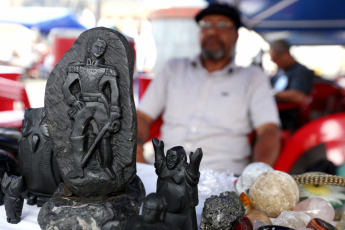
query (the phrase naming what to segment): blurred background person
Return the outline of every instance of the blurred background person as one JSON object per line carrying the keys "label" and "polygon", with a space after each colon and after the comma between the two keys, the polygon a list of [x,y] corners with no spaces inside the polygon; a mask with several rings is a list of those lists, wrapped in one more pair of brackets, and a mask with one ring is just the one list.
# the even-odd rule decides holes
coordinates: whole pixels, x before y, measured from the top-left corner
{"label": "blurred background person", "polygon": [[[147,90],[138,107],[138,131],[137,162],[145,162],[143,154],[143,145],[148,137],[151,123],[163,112],[162,139],[166,144],[166,149],[176,146],[181,145],[189,152],[201,147],[204,153],[200,168],[224,171],[231,170],[236,174],[240,174],[249,161],[252,154],[252,160],[264,162],[273,166],[278,156],[280,148],[279,131],[279,118],[275,102],[270,90],[269,78],[260,68],[252,66],[247,68],[237,66],[234,62],[234,50],[238,37],[238,30],[241,25],[240,16],[236,8],[225,4],[212,4],[199,12],[195,18],[200,28],[199,38],[202,50],[201,54],[193,58],[175,58],[169,61],[156,76]],[[253,152],[247,136],[255,129],[256,140]]]}
{"label": "blurred background person", "polygon": [[[277,73],[271,80],[274,90],[276,99],[278,104],[283,103],[292,103],[301,104],[305,99],[307,95],[311,92],[314,78],[315,77],[314,72],[298,62],[291,56],[290,51],[290,44],[285,40],[278,40],[271,43],[270,48],[270,55],[271,59],[277,66],[279,68]],[[283,109],[279,110],[279,114],[281,121],[283,129],[288,129],[292,130],[295,129],[295,124],[298,113],[298,106],[297,108],[287,109]]]}

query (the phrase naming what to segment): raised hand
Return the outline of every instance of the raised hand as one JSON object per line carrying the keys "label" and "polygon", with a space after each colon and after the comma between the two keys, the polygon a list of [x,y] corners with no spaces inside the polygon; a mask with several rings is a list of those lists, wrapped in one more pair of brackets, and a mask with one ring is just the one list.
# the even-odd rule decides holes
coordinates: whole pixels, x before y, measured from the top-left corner
{"label": "raised hand", "polygon": [[108,131],[114,133],[116,133],[120,128],[120,121],[118,119],[114,119],[116,120],[113,120],[108,128]]}
{"label": "raised hand", "polygon": [[201,160],[203,156],[203,153],[201,148],[199,148],[193,153],[192,151],[189,156],[190,160],[189,169],[190,172],[195,175],[198,174]]}
{"label": "raised hand", "polygon": [[152,141],[155,154],[155,161],[163,160],[164,158],[164,142],[156,138],[153,138]]}

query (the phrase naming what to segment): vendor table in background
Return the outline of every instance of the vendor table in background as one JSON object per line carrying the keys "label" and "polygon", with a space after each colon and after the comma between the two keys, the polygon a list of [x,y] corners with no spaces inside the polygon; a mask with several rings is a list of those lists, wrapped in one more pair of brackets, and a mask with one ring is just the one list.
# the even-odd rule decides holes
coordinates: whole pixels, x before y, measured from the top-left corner
{"label": "vendor table in background", "polygon": [[[197,216],[198,226],[200,225],[200,219],[204,202],[206,198],[212,195],[217,195],[221,192],[233,190],[233,183],[236,178],[232,176],[230,172],[219,173],[210,171],[201,171],[201,175],[199,185],[199,204],[196,208],[196,212]],[[41,230],[37,222],[37,218],[40,208],[33,206],[27,205],[25,199],[24,206],[21,218],[23,219],[17,224],[13,224],[7,223],[5,209],[4,205],[0,206],[0,230]],[[155,169],[153,165],[137,163],[137,174],[141,179],[145,187],[146,195],[156,191],[157,176],[155,173]]]}

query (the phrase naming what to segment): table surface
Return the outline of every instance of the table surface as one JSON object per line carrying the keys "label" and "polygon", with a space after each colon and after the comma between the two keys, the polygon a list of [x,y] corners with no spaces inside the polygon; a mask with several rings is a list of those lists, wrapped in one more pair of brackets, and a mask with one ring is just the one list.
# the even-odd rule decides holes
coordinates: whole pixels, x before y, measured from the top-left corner
{"label": "table surface", "polygon": [[[200,219],[204,202],[206,198],[212,195],[217,195],[221,192],[233,190],[233,183],[236,179],[231,172],[218,173],[210,171],[201,171],[201,175],[198,187],[199,187],[199,204],[196,208],[196,212],[197,216],[198,226],[200,225]],[[13,224],[7,223],[5,209],[4,205],[0,206],[0,230],[24,230],[28,229],[33,230],[41,230],[37,222],[37,217],[40,209],[36,206],[31,206],[26,204],[26,201],[24,201],[24,205],[21,218],[23,219],[17,224]],[[137,174],[141,179],[145,187],[146,195],[156,191],[156,186],[157,176],[153,165],[137,163]]]}

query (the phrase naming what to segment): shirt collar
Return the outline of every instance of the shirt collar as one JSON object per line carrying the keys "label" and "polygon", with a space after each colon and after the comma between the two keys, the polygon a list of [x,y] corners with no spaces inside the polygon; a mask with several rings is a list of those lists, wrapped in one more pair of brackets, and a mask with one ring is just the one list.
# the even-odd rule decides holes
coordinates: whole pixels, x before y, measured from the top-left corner
{"label": "shirt collar", "polygon": [[[211,74],[218,74],[216,73],[225,74],[230,74],[234,72],[238,67],[235,63],[233,57],[232,61],[227,64],[223,69],[214,72]],[[195,68],[200,68],[205,70],[204,66],[202,64],[201,59],[201,55],[197,55],[190,60],[190,64]]]}

